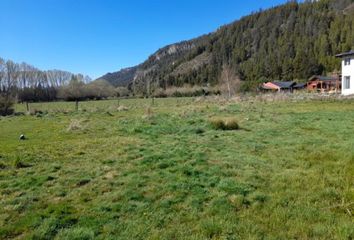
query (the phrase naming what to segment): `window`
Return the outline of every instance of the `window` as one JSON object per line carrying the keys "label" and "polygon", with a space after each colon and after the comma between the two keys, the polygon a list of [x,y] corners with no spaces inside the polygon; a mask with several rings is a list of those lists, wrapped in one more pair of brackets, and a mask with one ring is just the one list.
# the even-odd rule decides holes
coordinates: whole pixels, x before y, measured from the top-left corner
{"label": "window", "polygon": [[350,65],[351,59],[350,58],[346,58],[344,61],[344,64],[345,66]]}
{"label": "window", "polygon": [[350,76],[345,76],[344,79],[344,89],[350,89]]}

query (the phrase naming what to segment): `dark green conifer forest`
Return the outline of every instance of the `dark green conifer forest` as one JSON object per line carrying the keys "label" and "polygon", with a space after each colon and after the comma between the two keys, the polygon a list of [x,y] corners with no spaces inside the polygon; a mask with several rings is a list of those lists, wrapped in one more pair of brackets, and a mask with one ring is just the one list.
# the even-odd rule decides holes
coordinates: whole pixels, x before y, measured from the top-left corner
{"label": "dark green conifer forest", "polygon": [[217,85],[220,81],[221,72],[224,66],[228,66],[242,82],[242,90],[252,90],[260,82],[268,80],[291,80],[304,81],[314,74],[329,74],[334,71],[340,71],[340,62],[334,55],[354,48],[354,0],[321,0],[319,1],[306,1],[302,3],[291,1],[283,5],[266,10],[261,10],[232,23],[221,27],[216,31],[198,38],[164,47],[149,57],[149,59],[140,65],[133,68],[133,72],[125,70],[130,76],[130,81],[121,71],[116,79],[111,73],[109,81],[114,85],[119,86],[122,75],[131,90],[146,94],[158,88],[165,89],[172,86],[195,85]]}

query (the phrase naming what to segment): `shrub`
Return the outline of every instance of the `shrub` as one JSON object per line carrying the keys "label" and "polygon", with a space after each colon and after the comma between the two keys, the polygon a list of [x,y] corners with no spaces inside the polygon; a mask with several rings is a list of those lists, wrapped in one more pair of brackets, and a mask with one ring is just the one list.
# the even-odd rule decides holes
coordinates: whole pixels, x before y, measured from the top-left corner
{"label": "shrub", "polygon": [[5,116],[13,114],[14,112],[13,106],[14,104],[13,98],[9,96],[7,96],[0,94],[0,116]]}
{"label": "shrub", "polygon": [[210,120],[211,126],[216,130],[237,130],[239,129],[239,125],[237,120],[234,118],[215,118]]}
{"label": "shrub", "polygon": [[116,91],[116,95],[119,97],[129,97],[130,93],[131,92],[127,89],[129,88],[123,87],[117,87],[115,91]]}

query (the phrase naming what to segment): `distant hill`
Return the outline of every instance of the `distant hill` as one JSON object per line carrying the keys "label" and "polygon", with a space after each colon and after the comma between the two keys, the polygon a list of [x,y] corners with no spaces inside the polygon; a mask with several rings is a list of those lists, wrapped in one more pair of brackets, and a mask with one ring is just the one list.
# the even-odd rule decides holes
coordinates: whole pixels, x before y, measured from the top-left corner
{"label": "distant hill", "polygon": [[247,16],[228,25],[221,27],[215,32],[187,41],[174,44],[161,48],[140,65],[100,77],[106,80],[115,86],[125,86],[137,93],[148,94],[158,88],[167,88],[171,86],[181,86],[185,84],[196,85],[218,85],[223,66],[228,66],[236,73],[243,82],[244,89],[251,88],[260,81],[278,79],[286,80],[305,79],[312,75],[326,74],[340,68],[339,60],[334,57],[335,54],[354,48],[354,16],[353,12],[354,0],[321,0],[302,3],[292,2]]}
{"label": "distant hill", "polygon": [[138,68],[139,67],[133,67],[129,68],[126,68],[121,70],[117,72],[112,73],[108,73],[105,75],[97,79],[101,80],[101,79],[105,80],[111,84],[116,87],[125,87],[129,85],[129,83],[131,83],[134,78],[135,75]]}

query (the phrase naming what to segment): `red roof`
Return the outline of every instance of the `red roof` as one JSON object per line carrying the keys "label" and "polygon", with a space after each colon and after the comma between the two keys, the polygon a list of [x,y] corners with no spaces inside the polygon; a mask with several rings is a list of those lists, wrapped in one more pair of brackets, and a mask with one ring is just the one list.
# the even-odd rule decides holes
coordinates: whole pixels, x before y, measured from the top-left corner
{"label": "red roof", "polygon": [[274,90],[279,90],[279,86],[276,85],[271,82],[266,82],[268,83],[263,83],[262,87],[265,89]]}

